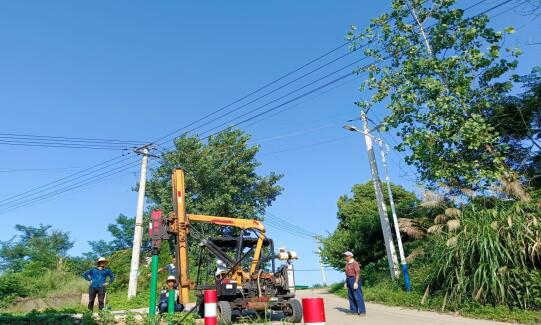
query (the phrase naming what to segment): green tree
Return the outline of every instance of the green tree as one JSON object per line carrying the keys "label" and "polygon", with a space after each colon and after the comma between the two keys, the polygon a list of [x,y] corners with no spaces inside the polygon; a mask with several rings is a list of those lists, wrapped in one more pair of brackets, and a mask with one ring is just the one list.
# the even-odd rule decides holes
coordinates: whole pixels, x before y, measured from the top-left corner
{"label": "green tree", "polygon": [[[339,198],[337,204],[338,208],[337,217],[339,221],[337,228],[332,234],[323,240],[322,256],[325,263],[337,268],[342,268],[344,265],[343,252],[350,251],[354,254],[355,258],[364,265],[378,260],[385,256],[385,247],[377,208],[373,183],[369,182],[354,185],[352,189],[353,196],[344,195]],[[406,190],[402,186],[392,185],[393,194],[397,211],[398,217],[410,216],[418,202],[415,194]],[[390,202],[385,192],[386,202]]]}
{"label": "green tree", "polygon": [[187,212],[193,213],[244,218],[261,218],[267,206],[271,204],[281,192],[282,188],[277,183],[282,176],[272,172],[265,176],[261,176],[256,172],[261,163],[255,158],[260,147],[248,145],[249,136],[240,130],[234,129],[228,129],[212,137],[205,143],[196,136],[183,135],[175,140],[175,150],[163,153],[160,166],[153,171],[151,178],[148,182],[146,191],[148,199],[167,213],[172,210],[171,187],[171,174],[174,168],[183,168],[186,172],[185,182],[187,195],[186,200]]}
{"label": "green tree", "polygon": [[509,154],[506,158],[506,163],[514,169],[520,172],[524,177],[525,183],[533,190],[539,190],[541,187],[541,179],[540,175],[541,167],[541,146],[538,141],[541,137],[541,67],[535,67],[529,75],[515,78],[522,84],[523,92],[517,95],[507,96],[495,106],[489,117],[489,122],[495,126],[495,130],[501,135],[500,141],[509,147]]}
{"label": "green tree", "polygon": [[18,272],[31,265],[36,268],[55,268],[59,262],[67,256],[68,250],[72,248],[74,242],[70,240],[69,233],[58,230],[52,230],[50,225],[41,225],[37,227],[17,225],[14,228],[20,233],[7,241],[0,241],[0,269],[4,271],[14,272]]}
{"label": "green tree", "polygon": [[[89,241],[92,251],[84,254],[87,258],[93,259],[93,260],[101,256],[110,256],[114,253],[123,250],[132,248],[135,224],[135,218],[131,218],[121,214],[115,219],[116,223],[108,225],[108,230],[113,238],[111,241],[100,240],[96,241]],[[142,250],[145,251],[150,249],[150,242],[148,234],[148,222],[143,222],[143,233]],[[143,219],[148,220],[148,215],[145,215]]]}
{"label": "green tree", "polygon": [[[374,59],[373,63],[359,69],[368,75],[360,89],[370,97],[365,101],[359,101],[358,105],[363,109],[368,109],[378,103],[385,103],[389,111],[383,125],[384,130],[397,129],[403,141],[398,147],[399,151],[409,149],[408,163],[414,164],[420,173],[420,178],[433,187],[442,182],[455,191],[465,188],[483,191],[498,182],[505,184],[516,182],[518,177],[505,162],[508,152],[508,146],[502,142],[491,119],[494,104],[504,98],[512,88],[512,77],[509,72],[519,64],[516,58],[522,52],[518,49],[503,47],[505,33],[513,33],[513,28],[507,28],[505,32],[497,31],[489,27],[489,17],[485,14],[466,17],[463,10],[457,7],[454,0],[392,0],[392,11],[374,19],[368,28],[359,34],[353,29],[348,35],[356,48],[362,40],[366,42],[365,55]],[[518,188],[518,195],[525,195]]]}

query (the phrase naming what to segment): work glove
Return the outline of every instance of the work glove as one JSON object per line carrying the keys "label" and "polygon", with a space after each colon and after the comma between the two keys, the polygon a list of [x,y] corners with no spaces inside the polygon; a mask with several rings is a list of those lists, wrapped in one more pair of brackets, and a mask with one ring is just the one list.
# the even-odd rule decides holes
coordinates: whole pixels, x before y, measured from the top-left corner
{"label": "work glove", "polygon": [[355,282],[353,286],[354,290],[357,290],[358,288],[358,283]]}

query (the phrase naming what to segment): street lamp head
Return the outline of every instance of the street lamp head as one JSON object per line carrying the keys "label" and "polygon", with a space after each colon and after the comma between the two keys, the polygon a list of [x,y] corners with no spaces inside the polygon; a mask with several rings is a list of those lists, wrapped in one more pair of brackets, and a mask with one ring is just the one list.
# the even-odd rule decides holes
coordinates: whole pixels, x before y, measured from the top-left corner
{"label": "street lamp head", "polygon": [[359,129],[354,126],[350,125],[344,125],[343,128],[349,131],[356,132],[362,132]]}

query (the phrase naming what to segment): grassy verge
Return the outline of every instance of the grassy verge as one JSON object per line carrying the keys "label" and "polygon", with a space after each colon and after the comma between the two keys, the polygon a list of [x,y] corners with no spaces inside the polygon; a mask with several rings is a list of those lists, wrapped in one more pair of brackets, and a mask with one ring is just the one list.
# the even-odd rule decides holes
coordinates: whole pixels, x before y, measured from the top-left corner
{"label": "grassy verge", "polygon": [[[368,287],[363,287],[364,297],[366,301],[378,303],[385,305],[392,306],[406,307],[414,309],[441,312],[449,312],[471,318],[485,319],[509,322],[515,322],[529,324],[537,324],[541,323],[541,311],[536,311],[522,310],[517,308],[512,309],[507,306],[490,306],[482,305],[472,302],[465,303],[460,306],[447,306],[443,309],[443,297],[439,296],[428,296],[423,303],[424,294],[414,291],[407,293],[396,283],[389,280],[380,282]],[[347,290],[343,288],[343,283],[334,284],[329,291],[341,297],[347,298]]]}

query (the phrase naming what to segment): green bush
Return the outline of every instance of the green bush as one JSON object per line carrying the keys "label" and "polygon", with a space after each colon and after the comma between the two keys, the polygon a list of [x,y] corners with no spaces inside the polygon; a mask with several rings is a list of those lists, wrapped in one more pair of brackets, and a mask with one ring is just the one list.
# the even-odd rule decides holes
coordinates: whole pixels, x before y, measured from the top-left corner
{"label": "green bush", "polygon": [[21,296],[27,296],[27,291],[22,282],[20,278],[12,274],[7,274],[0,277],[0,308],[4,308],[8,306],[16,297]]}
{"label": "green bush", "polygon": [[[76,320],[71,315],[76,312],[69,310],[64,310],[60,311],[52,309],[46,309],[45,311],[39,312],[34,310],[27,314],[21,315],[5,314],[0,314],[0,324],[24,325],[43,324],[60,325],[77,324]],[[94,322],[88,323],[89,322],[83,324],[95,324]]]}

